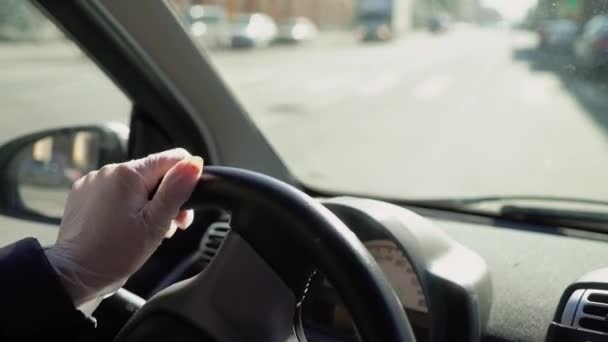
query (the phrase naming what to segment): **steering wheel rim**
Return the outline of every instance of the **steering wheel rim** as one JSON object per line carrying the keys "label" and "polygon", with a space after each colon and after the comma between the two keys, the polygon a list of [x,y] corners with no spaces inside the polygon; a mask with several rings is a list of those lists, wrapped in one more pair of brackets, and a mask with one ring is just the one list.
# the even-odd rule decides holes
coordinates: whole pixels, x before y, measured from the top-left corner
{"label": "steering wheel rim", "polygon": [[[293,332],[293,312],[304,296],[309,281],[316,267],[325,275],[340,294],[353,319],[359,334],[364,341],[387,341],[414,342],[415,338],[408,320],[397,296],[372,256],[354,234],[330,211],[301,191],[276,179],[254,172],[233,168],[209,166],[205,170],[193,193],[183,208],[219,207],[232,213],[231,231],[219,252],[206,270],[192,279],[166,289],[153,298],[132,318],[119,335],[118,341],[139,341],[141,328],[147,319],[159,312],[169,312],[194,324],[208,335],[214,336],[213,327],[203,321],[197,321],[184,303],[192,302],[187,298],[201,298],[198,307],[222,294],[222,289],[230,288],[234,291],[248,291],[247,281],[234,281],[234,275],[227,284],[221,281],[234,265],[249,264],[244,267],[266,274],[262,288],[273,287],[272,293],[241,297],[237,305],[242,306],[238,313],[249,310],[250,300],[266,307],[267,312],[275,312],[275,317],[292,314],[288,319],[269,322],[252,317],[250,312],[239,319],[252,321],[238,323],[241,338],[256,336],[265,340],[284,340],[286,333],[274,334],[274,330],[289,330],[285,322],[289,322]],[[217,340],[232,340],[236,336],[221,338],[215,333]],[[205,312],[204,316],[211,317],[218,314]],[[260,280],[248,277],[251,284]],[[258,255],[261,261],[252,261]],[[276,277],[284,286],[277,284]],[[241,260],[236,263],[229,260]]]}

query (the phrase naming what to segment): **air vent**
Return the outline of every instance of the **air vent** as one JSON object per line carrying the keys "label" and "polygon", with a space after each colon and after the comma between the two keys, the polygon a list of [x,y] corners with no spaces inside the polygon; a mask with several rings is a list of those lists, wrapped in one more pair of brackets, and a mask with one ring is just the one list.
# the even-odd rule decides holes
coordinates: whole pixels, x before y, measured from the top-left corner
{"label": "air vent", "polygon": [[588,300],[591,302],[595,302],[599,303],[608,304],[608,294],[600,293],[592,293],[588,296]]}
{"label": "air vent", "polygon": [[210,225],[207,230],[201,241],[200,252],[202,261],[209,263],[216,254],[220,247],[224,239],[228,233],[230,229],[229,219],[224,219]]}
{"label": "air vent", "polygon": [[608,291],[602,290],[580,289],[573,292],[567,303],[562,316],[561,323],[575,328],[582,329],[608,334]]}

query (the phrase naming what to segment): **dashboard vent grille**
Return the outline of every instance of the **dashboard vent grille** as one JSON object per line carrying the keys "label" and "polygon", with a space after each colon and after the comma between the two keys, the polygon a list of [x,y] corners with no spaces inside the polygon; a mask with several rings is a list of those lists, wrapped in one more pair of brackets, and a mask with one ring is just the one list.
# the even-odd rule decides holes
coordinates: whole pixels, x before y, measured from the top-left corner
{"label": "dashboard vent grille", "polygon": [[228,219],[224,219],[214,223],[209,226],[201,242],[200,250],[201,256],[202,261],[209,263],[212,259],[217,253],[223,241],[228,233],[230,229],[230,224]]}
{"label": "dashboard vent grille", "polygon": [[605,321],[589,318],[581,318],[579,321],[579,327],[582,328],[598,332],[608,333],[608,325]]}
{"label": "dashboard vent grille", "polygon": [[606,307],[598,306],[590,304],[583,306],[583,313],[595,316],[606,317],[608,314],[608,306]]}
{"label": "dashboard vent grille", "polygon": [[580,289],[573,292],[565,307],[562,317],[561,324],[568,325],[577,328],[608,334],[608,291],[602,290],[584,289]]}
{"label": "dashboard vent grille", "polygon": [[608,294],[600,293],[592,293],[588,296],[588,300],[591,302],[601,303],[608,304]]}

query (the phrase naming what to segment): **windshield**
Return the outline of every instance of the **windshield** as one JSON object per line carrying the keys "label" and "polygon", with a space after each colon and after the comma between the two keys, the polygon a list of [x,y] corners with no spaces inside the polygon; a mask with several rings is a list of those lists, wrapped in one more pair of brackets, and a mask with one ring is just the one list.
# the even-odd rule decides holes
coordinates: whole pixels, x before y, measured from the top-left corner
{"label": "windshield", "polygon": [[[297,179],[308,187],[328,193],[344,193],[400,199],[467,198],[489,196],[536,196],[565,197],[604,201],[608,199],[608,95],[608,39],[602,34],[585,34],[594,17],[608,13],[604,1],[540,0],[462,0],[455,1],[368,0],[325,0],[309,1],[226,1],[226,16],[241,23],[245,17],[238,13],[264,13],[278,22],[297,17],[307,17],[319,27],[319,34],[305,41],[272,42],[272,38],[247,41],[228,39],[222,48],[207,48],[206,55]],[[361,21],[381,17],[391,21],[373,30],[360,30]],[[172,0],[176,12],[188,6],[188,2]]]}

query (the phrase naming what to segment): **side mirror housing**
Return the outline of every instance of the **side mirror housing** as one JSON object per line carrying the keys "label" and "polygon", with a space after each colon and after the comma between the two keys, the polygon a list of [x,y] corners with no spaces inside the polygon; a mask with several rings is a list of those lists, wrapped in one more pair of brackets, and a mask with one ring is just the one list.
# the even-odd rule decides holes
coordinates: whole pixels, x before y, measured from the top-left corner
{"label": "side mirror housing", "polygon": [[109,163],[121,162],[126,159],[129,128],[122,124],[111,123],[105,125],[72,127],[45,131],[18,138],[0,147],[0,214],[32,221],[51,223],[60,223],[65,202],[74,182],[89,172]]}

